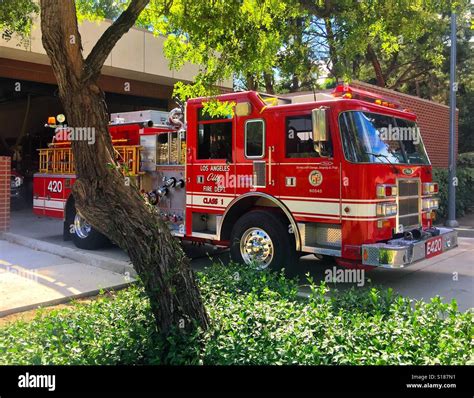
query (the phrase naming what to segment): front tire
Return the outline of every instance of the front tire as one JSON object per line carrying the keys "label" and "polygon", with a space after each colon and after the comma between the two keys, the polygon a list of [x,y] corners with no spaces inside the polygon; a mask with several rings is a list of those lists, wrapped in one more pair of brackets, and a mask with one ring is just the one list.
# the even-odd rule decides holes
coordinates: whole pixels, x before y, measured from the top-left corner
{"label": "front tire", "polygon": [[234,261],[247,264],[255,264],[258,270],[268,269],[278,271],[284,267],[288,275],[292,275],[298,262],[298,258],[296,254],[295,247],[294,236],[289,231],[284,219],[277,214],[267,211],[255,210],[246,214],[237,221],[232,230],[231,235],[230,249],[231,257]]}
{"label": "front tire", "polygon": [[76,247],[87,250],[97,250],[107,245],[109,241],[105,236],[96,230],[76,211],[75,206],[72,206],[66,218],[65,224],[65,230],[69,233],[72,240]]}

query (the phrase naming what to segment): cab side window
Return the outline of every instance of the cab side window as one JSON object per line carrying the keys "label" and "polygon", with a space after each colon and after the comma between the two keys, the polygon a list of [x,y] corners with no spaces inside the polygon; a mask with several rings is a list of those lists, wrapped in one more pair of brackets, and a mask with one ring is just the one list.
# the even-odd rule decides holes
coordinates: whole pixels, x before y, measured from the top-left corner
{"label": "cab side window", "polygon": [[198,125],[198,143],[197,158],[201,160],[212,159],[221,159],[231,161],[232,159],[232,121],[226,122],[208,123],[204,124],[202,123]]}
{"label": "cab side window", "polygon": [[248,158],[261,158],[264,156],[265,126],[264,121],[260,119],[256,120],[248,120],[245,124],[245,156]]}
{"label": "cab side window", "polygon": [[319,142],[314,140],[311,114],[304,115],[287,117],[285,122],[286,158],[312,158],[332,156],[332,147],[330,141],[326,142]]}
{"label": "cab side window", "polygon": [[297,158],[320,157],[319,153],[316,151],[313,138],[312,123],[311,115],[301,115],[303,116],[286,117],[286,157],[291,158]]}

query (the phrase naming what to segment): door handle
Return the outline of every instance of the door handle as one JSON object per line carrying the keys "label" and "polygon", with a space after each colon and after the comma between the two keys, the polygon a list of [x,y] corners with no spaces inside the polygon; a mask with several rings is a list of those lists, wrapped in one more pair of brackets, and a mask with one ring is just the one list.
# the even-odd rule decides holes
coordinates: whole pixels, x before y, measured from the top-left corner
{"label": "door handle", "polygon": [[275,186],[275,182],[272,178],[272,152],[274,152],[275,148],[274,146],[268,146],[268,165],[269,169],[268,178],[269,182],[267,183],[271,186]]}

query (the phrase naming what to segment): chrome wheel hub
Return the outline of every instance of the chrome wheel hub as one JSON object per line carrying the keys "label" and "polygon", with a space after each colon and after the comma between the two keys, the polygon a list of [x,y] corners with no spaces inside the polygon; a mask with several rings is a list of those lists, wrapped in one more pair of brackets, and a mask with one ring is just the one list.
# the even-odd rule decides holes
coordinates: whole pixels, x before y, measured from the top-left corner
{"label": "chrome wheel hub", "polygon": [[269,235],[264,230],[254,227],[245,231],[240,242],[240,249],[241,255],[246,264],[256,264],[259,269],[264,269],[268,267],[273,259],[274,255],[274,245]]}
{"label": "chrome wheel hub", "polygon": [[84,239],[88,237],[90,233],[92,228],[90,224],[82,217],[77,213],[76,214],[74,220],[74,229],[75,233],[79,238]]}

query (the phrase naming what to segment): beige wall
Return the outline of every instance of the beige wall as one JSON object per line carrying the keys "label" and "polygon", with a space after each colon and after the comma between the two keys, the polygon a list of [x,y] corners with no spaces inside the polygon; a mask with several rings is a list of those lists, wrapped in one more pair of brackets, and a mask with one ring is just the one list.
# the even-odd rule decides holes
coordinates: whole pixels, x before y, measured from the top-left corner
{"label": "beige wall", "polygon": [[[143,29],[132,28],[117,44],[105,62],[102,74],[167,85],[173,85],[177,80],[192,81],[198,70],[197,65],[186,64],[178,71],[169,70],[168,61],[163,54],[163,47],[164,37],[155,35]],[[0,58],[6,58],[48,65],[49,61],[41,42],[41,32],[39,23],[35,23],[32,32],[30,41],[27,46],[21,46],[16,38],[10,40],[0,37]],[[110,26],[111,21],[106,20],[99,22],[84,21],[79,28],[81,34],[85,57],[90,52],[98,38]],[[224,82],[221,87],[232,88],[232,79]]]}

